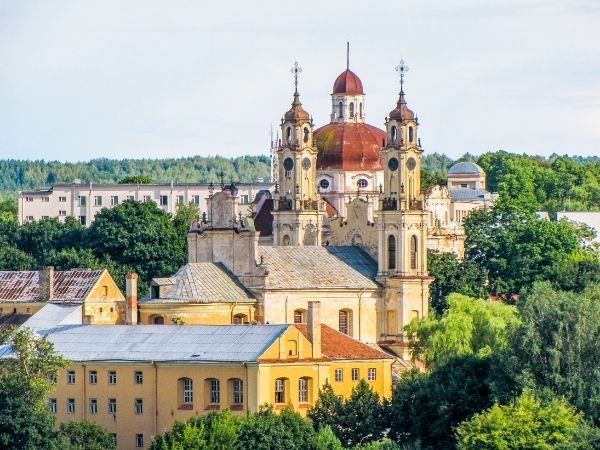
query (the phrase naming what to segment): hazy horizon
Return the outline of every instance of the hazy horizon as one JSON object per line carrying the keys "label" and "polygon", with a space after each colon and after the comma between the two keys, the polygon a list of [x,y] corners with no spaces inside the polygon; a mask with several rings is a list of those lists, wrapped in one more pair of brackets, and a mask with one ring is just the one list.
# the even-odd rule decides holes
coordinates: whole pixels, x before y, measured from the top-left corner
{"label": "hazy horizon", "polygon": [[600,132],[600,3],[590,0],[557,1],[515,0],[506,2],[457,0],[375,4],[355,1],[307,2],[298,10],[281,9],[277,1],[215,2],[141,0],[67,1],[0,1],[0,99],[0,159],[84,162],[99,158],[173,158],[199,155],[228,157],[268,154],[271,123],[275,130],[292,99],[293,83],[289,70],[296,58],[302,67],[300,90],[303,106],[312,114],[316,127],[329,123],[332,83],[346,65],[345,44],[351,42],[350,68],[364,81],[367,122],[381,128],[386,114],[395,107],[399,85],[394,68],[402,57],[409,67],[405,88],[408,104],[420,117],[420,135],[426,153],[442,153],[456,160],[466,152],[476,154],[503,149],[509,152],[548,156],[554,153],[581,156],[597,156]]}

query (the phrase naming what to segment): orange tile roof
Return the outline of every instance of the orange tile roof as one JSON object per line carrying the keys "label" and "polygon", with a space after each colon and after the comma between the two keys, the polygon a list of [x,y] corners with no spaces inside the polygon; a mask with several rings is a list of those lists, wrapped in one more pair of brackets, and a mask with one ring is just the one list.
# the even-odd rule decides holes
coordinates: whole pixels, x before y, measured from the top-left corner
{"label": "orange tile roof", "polygon": [[[336,330],[322,323],[321,328],[321,337],[322,353],[328,360],[351,360],[374,359],[393,359],[392,356],[374,348]],[[299,331],[308,338],[307,324],[293,324]]]}

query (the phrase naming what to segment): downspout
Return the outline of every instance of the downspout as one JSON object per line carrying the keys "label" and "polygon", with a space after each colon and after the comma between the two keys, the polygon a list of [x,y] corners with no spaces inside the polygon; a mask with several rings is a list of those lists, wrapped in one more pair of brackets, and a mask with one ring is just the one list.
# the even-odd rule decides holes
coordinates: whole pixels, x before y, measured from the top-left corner
{"label": "downspout", "polygon": [[155,399],[154,410],[155,408],[154,420],[154,424],[155,436],[158,435],[158,381],[157,376],[158,378],[157,369],[157,365],[155,361],[152,361],[155,371],[155,390],[154,388]]}
{"label": "downspout", "polygon": [[83,373],[83,399],[82,403],[83,413],[83,420],[87,420],[86,395],[86,365],[82,363]]}
{"label": "downspout", "polygon": [[362,342],[362,296],[364,293],[365,289],[364,288],[359,292],[358,296],[359,304],[358,303],[359,313],[359,321],[358,340]]}
{"label": "downspout", "polygon": [[245,409],[247,414],[249,411],[249,405],[248,398],[249,398],[248,394],[249,390],[248,381],[249,377],[248,376],[248,366],[247,362],[244,362],[243,364],[245,368],[245,377],[243,394],[244,398],[243,403],[246,403],[246,407]]}

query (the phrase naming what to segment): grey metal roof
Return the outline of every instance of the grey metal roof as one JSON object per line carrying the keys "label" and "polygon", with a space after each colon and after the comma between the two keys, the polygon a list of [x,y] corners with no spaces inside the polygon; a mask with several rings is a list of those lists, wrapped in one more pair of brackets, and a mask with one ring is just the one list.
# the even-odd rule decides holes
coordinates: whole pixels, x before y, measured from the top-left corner
{"label": "grey metal roof", "polygon": [[[63,325],[50,330],[46,333],[40,333],[53,343],[57,352],[67,359],[73,361],[125,361],[190,362],[256,362],[260,357],[285,331],[291,325],[225,325],[221,326],[201,325]],[[0,346],[0,358],[11,356],[10,348]]]}
{"label": "grey metal roof", "polygon": [[75,305],[71,304],[67,305],[55,304],[47,304],[29,318],[22,326],[34,329],[50,329],[60,325],[73,324],[82,324],[82,305]]}
{"label": "grey metal roof", "polygon": [[377,271],[377,264],[368,254],[358,247],[348,246],[272,246],[259,246],[258,254],[269,273],[266,278],[266,289],[316,289],[339,288],[362,289],[376,289],[381,286],[374,281]]}
{"label": "grey metal roof", "polygon": [[460,162],[455,164],[448,170],[448,174],[483,174],[484,172],[482,168],[476,164],[472,162]]}
{"label": "grey metal roof", "polygon": [[183,303],[237,302],[252,302],[256,299],[222,263],[203,262],[199,263],[189,263],[184,266],[172,277],[153,280],[153,284],[164,285],[171,285],[167,292],[158,299],[145,298],[140,301],[144,303],[162,303],[166,302]]}
{"label": "grey metal roof", "polygon": [[488,200],[492,199],[492,195],[488,191],[484,189],[460,188],[454,188],[450,189],[447,189],[453,201],[476,200]]}

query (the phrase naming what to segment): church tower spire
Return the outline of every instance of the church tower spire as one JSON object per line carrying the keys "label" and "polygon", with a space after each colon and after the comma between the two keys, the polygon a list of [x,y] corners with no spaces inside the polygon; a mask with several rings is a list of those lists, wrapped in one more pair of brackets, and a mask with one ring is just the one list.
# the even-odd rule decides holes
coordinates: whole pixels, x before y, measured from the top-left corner
{"label": "church tower spire", "polygon": [[294,92],[291,107],[284,115],[281,122],[282,139],[278,146],[277,153],[279,172],[279,183],[276,187],[274,207],[274,245],[321,245],[322,220],[324,209],[316,184],[316,166],[317,150],[313,138],[313,124],[312,119],[302,106],[298,89],[298,79],[302,70],[296,61],[291,70],[294,77]]}

